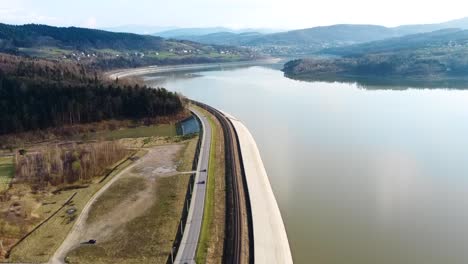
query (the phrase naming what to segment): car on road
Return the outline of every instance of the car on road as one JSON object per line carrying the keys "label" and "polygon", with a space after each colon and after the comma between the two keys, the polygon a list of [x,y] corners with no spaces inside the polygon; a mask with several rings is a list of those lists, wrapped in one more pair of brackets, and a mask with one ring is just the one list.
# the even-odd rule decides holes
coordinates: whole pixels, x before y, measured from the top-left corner
{"label": "car on road", "polygon": [[205,181],[200,181],[198,182],[196,183],[198,184],[205,184]]}

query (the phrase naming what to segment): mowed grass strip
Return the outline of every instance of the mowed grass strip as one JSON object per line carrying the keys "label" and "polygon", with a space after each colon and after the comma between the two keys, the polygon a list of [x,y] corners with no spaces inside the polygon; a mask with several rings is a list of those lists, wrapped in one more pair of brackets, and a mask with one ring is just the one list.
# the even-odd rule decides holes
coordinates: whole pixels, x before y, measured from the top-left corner
{"label": "mowed grass strip", "polygon": [[14,157],[12,156],[7,156],[5,157],[0,157],[0,192],[5,190],[9,188],[8,187],[14,175]]}
{"label": "mowed grass strip", "polygon": [[171,137],[177,135],[176,128],[176,124],[162,124],[160,125],[144,126],[133,128],[127,128],[109,131],[101,131],[90,135],[90,139],[98,139],[103,138],[106,140],[113,140],[125,138],[129,138],[152,137],[156,136],[161,137]]}
{"label": "mowed grass strip", "polygon": [[[68,263],[95,263],[99,264],[110,263],[165,263],[170,255],[173,242],[177,232],[178,225],[183,207],[190,174],[183,174],[169,177],[160,177],[156,180],[154,196],[152,199],[154,203],[146,212],[128,222],[116,232],[114,232],[109,240],[95,245],[84,245],[71,252],[67,257]],[[90,214],[90,221],[95,221],[99,216],[100,212],[104,212],[111,206],[117,204],[133,194],[142,184],[138,178],[122,178],[117,185],[111,187],[99,200]],[[178,167],[178,171],[190,171],[194,157],[198,136],[187,142],[179,158],[180,162]]]}
{"label": "mowed grass strip", "polygon": [[205,199],[205,205],[202,228],[196,255],[196,263],[221,263],[223,254],[225,217],[225,174],[224,135],[220,123],[215,117],[205,110],[197,108],[208,117],[212,130],[212,138],[208,174],[207,187],[207,191]]}

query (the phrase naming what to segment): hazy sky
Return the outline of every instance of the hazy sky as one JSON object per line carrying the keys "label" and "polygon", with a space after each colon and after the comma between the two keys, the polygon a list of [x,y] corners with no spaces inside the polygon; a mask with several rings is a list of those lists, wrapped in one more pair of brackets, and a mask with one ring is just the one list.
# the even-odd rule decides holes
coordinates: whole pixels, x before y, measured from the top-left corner
{"label": "hazy sky", "polygon": [[0,22],[13,24],[38,23],[63,26],[108,27],[130,24],[136,24],[158,26],[197,27],[218,26],[224,26],[236,28],[252,27],[257,28],[300,28],[341,23],[374,24],[389,26],[395,26],[403,24],[440,22],[468,16],[468,5],[466,1],[458,0],[445,0],[441,1],[425,0],[388,0],[384,1],[356,0],[351,1],[339,0],[181,0],[21,0],[0,0]]}

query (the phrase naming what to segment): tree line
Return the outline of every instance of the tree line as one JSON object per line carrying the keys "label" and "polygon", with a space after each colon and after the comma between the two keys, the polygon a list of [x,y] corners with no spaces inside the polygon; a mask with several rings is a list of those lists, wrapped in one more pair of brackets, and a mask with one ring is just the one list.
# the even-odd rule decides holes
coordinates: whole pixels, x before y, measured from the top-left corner
{"label": "tree line", "polygon": [[88,73],[81,67],[71,67],[66,71],[55,67],[50,68],[47,63],[43,64],[41,61],[29,62],[20,61],[16,66],[13,62],[8,69],[0,71],[0,134],[15,133],[58,126],[79,124],[100,121],[110,119],[132,119],[151,118],[175,114],[182,110],[182,102],[178,95],[163,88],[154,89],[143,85],[135,84],[127,84],[117,81],[113,82],[101,80],[97,73]]}
{"label": "tree line", "polygon": [[15,158],[15,183],[28,183],[35,188],[40,189],[49,185],[56,186],[63,184],[70,184],[78,182],[84,183],[89,182],[95,177],[104,175],[108,167],[127,156],[131,152],[116,142],[98,142],[78,145],[72,144],[68,146],[50,145],[42,148],[38,151],[33,153],[27,153],[22,155],[17,151]]}

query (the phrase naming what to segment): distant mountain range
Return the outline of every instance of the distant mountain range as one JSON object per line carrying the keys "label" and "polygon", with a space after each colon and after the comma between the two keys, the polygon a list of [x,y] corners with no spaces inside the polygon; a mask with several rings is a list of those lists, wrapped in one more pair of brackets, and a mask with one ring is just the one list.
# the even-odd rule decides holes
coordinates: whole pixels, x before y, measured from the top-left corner
{"label": "distant mountain range", "polygon": [[412,34],[421,33],[450,28],[468,29],[468,18],[464,18],[447,22],[436,24],[414,25],[407,25],[391,28],[382,26],[370,25],[356,25],[346,24],[318,27],[275,33],[266,34],[258,32],[243,33],[229,32],[214,32],[203,35],[199,34],[194,34],[190,35],[189,32],[180,32],[180,35],[172,34],[170,38],[189,40],[209,44],[228,45],[226,44],[244,46],[257,48],[267,53],[275,55],[294,56],[309,55],[323,49],[350,45],[402,36]]}
{"label": "distant mountain range", "polygon": [[208,27],[206,28],[178,28],[166,31],[156,32],[152,35],[163,37],[166,38],[171,38],[184,39],[184,37],[192,37],[203,36],[212,34],[225,33],[237,34],[241,35],[247,33],[269,34],[279,32],[282,30],[269,29],[259,28],[232,29],[224,27]]}
{"label": "distant mountain range", "polygon": [[367,54],[386,53],[402,52],[420,49],[430,49],[444,47],[450,47],[454,48],[460,46],[468,46],[468,30],[452,28],[453,29],[443,29],[426,33],[421,33],[409,35],[377,41],[370,42],[348,46],[325,49],[320,52],[322,54],[334,55],[347,57],[352,56],[359,56]]}
{"label": "distant mountain range", "polygon": [[121,25],[123,26],[107,27],[101,28],[102,30],[114,32],[125,33],[130,33],[148,35],[158,36],[166,38],[176,38],[183,39],[182,36],[199,36],[211,34],[216,33],[229,33],[238,34],[255,32],[263,34],[268,34],[280,32],[285,30],[274,29],[260,28],[253,28],[233,29],[225,27],[209,27],[191,28],[169,27],[152,26],[142,25]]}
{"label": "distant mountain range", "polygon": [[190,28],[165,28],[138,26],[126,26],[110,29],[114,31],[126,31],[149,34],[147,32],[153,31],[152,35],[170,39],[186,40],[213,45],[231,45],[248,47],[260,52],[276,56],[296,57],[300,57],[314,54],[320,50],[346,46],[404,36],[412,34],[423,33],[452,28],[463,29],[468,29],[468,17],[442,23],[432,24],[406,25],[395,27],[387,27],[375,25],[363,25],[343,24],[285,31],[270,29],[241,29],[237,30],[224,27]]}
{"label": "distant mountain range", "polygon": [[157,26],[135,25],[121,25],[123,26],[119,26],[111,27],[101,28],[102,30],[120,33],[130,33],[148,35],[154,35],[155,33],[167,31],[175,29],[177,29],[177,27],[161,27]]}

